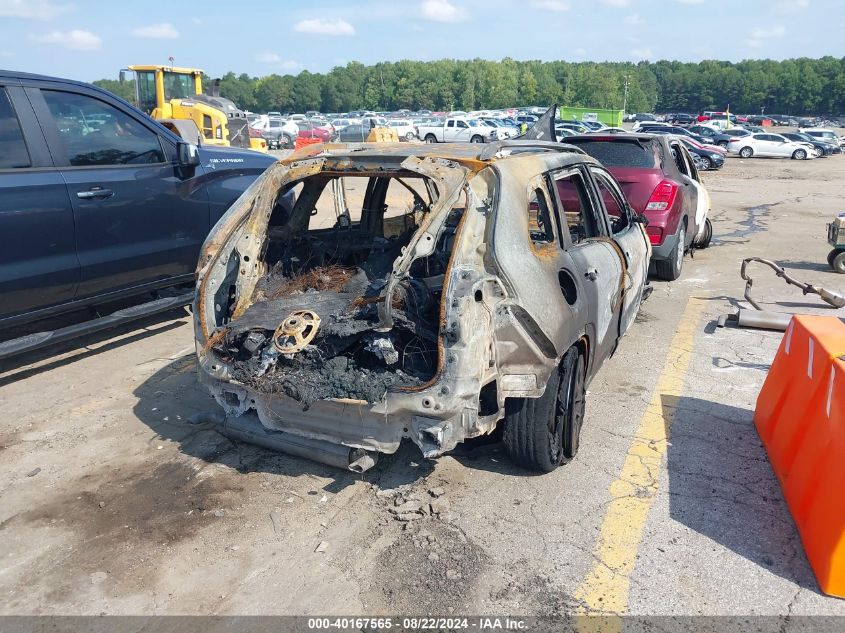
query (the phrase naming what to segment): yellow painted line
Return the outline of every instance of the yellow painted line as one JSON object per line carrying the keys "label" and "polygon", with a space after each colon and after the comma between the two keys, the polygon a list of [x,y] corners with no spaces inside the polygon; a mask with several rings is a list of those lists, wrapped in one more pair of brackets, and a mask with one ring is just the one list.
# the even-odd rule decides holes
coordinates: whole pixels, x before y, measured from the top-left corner
{"label": "yellow painted line", "polygon": [[702,301],[691,297],[684,310],[677,331],[671,342],[663,368],[648,406],[635,432],[635,438],[629,449],[619,476],[608,488],[612,499],[608,507],[593,554],[595,563],[575,594],[586,613],[604,613],[619,614],[627,611],[630,583],[647,518],[658,491],[660,471],[668,443],[668,430],[676,410],[674,398],[681,397],[685,377],[693,354],[695,336],[704,305]]}

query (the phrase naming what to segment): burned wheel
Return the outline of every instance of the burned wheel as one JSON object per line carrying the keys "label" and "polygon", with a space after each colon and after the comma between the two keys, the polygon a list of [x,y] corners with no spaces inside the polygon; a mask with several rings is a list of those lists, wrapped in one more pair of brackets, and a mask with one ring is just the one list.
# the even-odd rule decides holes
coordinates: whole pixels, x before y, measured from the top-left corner
{"label": "burned wheel", "polygon": [[578,451],[580,434],[585,408],[585,370],[584,359],[577,347],[573,346],[567,351],[558,369],[551,374],[544,393],[540,398],[515,398],[507,400],[505,416],[504,441],[510,456],[519,465],[534,471],[549,472],[573,458]]}

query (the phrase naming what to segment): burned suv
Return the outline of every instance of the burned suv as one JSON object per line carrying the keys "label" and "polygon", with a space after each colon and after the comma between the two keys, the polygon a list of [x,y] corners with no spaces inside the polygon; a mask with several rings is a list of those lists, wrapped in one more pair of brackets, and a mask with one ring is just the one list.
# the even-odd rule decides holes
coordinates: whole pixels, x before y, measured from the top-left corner
{"label": "burned suv", "polygon": [[641,216],[634,213],[608,170],[576,148],[555,143],[503,141],[497,143],[414,146],[395,144],[318,145],[305,148],[272,166],[244,193],[212,231],[202,251],[194,313],[200,378],[226,412],[220,430],[230,436],[361,472],[372,466],[378,453],[395,453],[403,437],[412,440],[427,457],[439,456],[467,438],[488,434],[504,421],[504,440],[515,461],[534,470],[550,471],[576,454],[587,385],[633,321],[642,300],[650,251]]}

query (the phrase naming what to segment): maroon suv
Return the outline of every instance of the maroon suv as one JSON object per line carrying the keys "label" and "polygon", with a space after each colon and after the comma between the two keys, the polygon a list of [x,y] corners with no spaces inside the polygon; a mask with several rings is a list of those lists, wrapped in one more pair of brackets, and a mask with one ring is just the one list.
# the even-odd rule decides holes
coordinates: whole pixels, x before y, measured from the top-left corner
{"label": "maroon suv", "polygon": [[698,228],[695,224],[698,191],[690,180],[698,178],[691,159],[677,140],[665,135],[625,133],[603,135],[599,133],[567,137],[566,143],[575,145],[601,162],[613,175],[621,185],[624,193],[634,210],[645,215],[649,223],[646,229],[653,247],[651,263],[656,276],[669,281],[677,279],[681,274],[684,254],[693,244]]}

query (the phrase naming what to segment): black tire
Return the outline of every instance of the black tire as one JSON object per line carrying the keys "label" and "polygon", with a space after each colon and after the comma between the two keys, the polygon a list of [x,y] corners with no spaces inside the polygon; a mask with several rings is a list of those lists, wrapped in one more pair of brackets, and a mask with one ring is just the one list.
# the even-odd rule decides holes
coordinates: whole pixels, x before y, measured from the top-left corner
{"label": "black tire", "polygon": [[423,140],[427,143],[436,143],[437,141],[436,136],[432,134],[427,134]]}
{"label": "black tire", "polygon": [[702,167],[705,170],[710,170],[713,168],[713,164],[710,158],[705,156],[699,158],[701,159]]}
{"label": "black tire", "polygon": [[484,140],[482,136],[478,135],[475,135],[471,137],[470,142],[473,143],[480,143],[484,142]]}
{"label": "black tire", "polygon": [[720,141],[716,144],[719,146],[723,148],[727,148],[728,142],[726,141]]}
{"label": "black tire", "polygon": [[792,159],[799,160],[803,160],[807,158],[807,154],[806,150],[801,149],[797,149],[792,155]]}
{"label": "black tire", "polygon": [[411,132],[407,132],[405,135],[405,139],[406,141],[410,141],[414,139],[416,137],[415,133]]}
{"label": "black tire", "polygon": [[829,260],[834,271],[838,273],[845,273],[845,251],[840,250],[832,251],[836,253],[832,258],[829,255]]}
{"label": "black tire", "polygon": [[713,230],[711,221],[708,217],[705,222],[704,230],[701,238],[696,244],[696,248],[701,249],[705,249],[710,245],[712,238],[713,234]]}
{"label": "black tire", "polygon": [[506,401],[505,422],[503,439],[512,460],[519,465],[534,471],[549,472],[572,459],[578,451],[580,432],[584,416],[586,395],[584,358],[577,346],[573,346],[565,354],[559,367],[551,374],[544,393],[540,398],[513,398]]}
{"label": "black tire", "polygon": [[739,153],[740,157],[745,158],[749,158],[753,156],[753,149],[750,147],[745,146],[741,149]]}
{"label": "black tire", "polygon": [[683,260],[685,248],[686,227],[682,221],[676,235],[677,243],[672,252],[672,256],[667,260],[661,260],[655,261],[655,267],[658,277],[666,281],[673,281],[678,279],[681,275],[683,267]]}
{"label": "black tire", "polygon": [[293,145],[293,139],[289,136],[285,134],[280,137],[280,143],[281,143],[280,147],[284,147],[285,148],[289,147]]}

